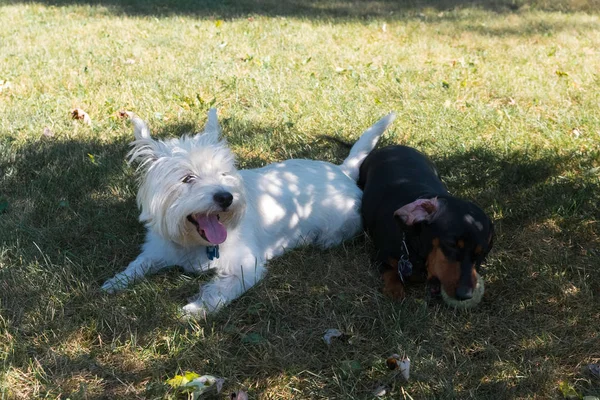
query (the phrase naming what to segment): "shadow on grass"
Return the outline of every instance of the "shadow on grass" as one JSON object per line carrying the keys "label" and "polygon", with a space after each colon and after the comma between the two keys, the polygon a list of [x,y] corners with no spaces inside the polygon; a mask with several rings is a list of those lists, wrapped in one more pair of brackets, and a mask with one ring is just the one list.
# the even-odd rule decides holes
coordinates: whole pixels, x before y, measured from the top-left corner
{"label": "shadow on grass", "polygon": [[432,157],[438,168],[443,179],[455,194],[477,198],[487,208],[492,207],[494,212],[501,213],[504,221],[517,225],[522,225],[552,217],[571,218],[598,216],[598,208],[593,200],[599,188],[597,182],[590,173],[594,167],[594,160],[598,159],[598,154],[590,154],[586,157],[576,154],[558,154],[554,151],[548,150],[513,151],[499,156],[486,148],[476,148],[466,152],[456,153],[444,158]]}
{"label": "shadow on grass", "polygon": [[[99,285],[120,270],[136,257],[144,238],[145,230],[137,220],[138,212],[135,202],[136,182],[135,167],[128,166],[125,160],[129,148],[127,140],[105,143],[94,140],[70,141],[41,138],[14,153],[10,144],[6,142],[0,146],[1,200],[8,201],[8,208],[0,214],[0,241],[3,249],[0,260],[6,266],[0,269],[0,281],[8,283],[0,296],[3,313],[16,326],[35,322],[36,328],[21,331],[34,333],[39,329],[58,329],[63,331],[65,327],[60,320],[55,319],[55,313],[81,321],[99,316],[85,305],[97,299]],[[233,131],[228,141],[242,152],[249,148],[248,141],[261,142],[274,156],[265,158],[263,146],[250,152],[238,162],[243,167],[258,167],[277,159],[315,155],[318,159],[333,158],[330,147],[325,144],[306,146],[298,135],[281,147],[274,143],[280,135],[289,133],[292,127],[249,127],[231,118],[221,121],[226,132]],[[157,139],[172,137],[196,131],[197,127],[187,124],[171,124],[152,134]],[[140,317],[138,309],[134,316],[124,309],[121,316],[113,310],[107,313],[118,320],[133,320]],[[176,287],[170,294],[182,302],[196,290],[183,295]],[[156,310],[155,303],[143,307],[143,315],[149,319]],[[126,329],[117,333],[127,335],[130,331]],[[48,308],[53,316],[45,315]]]}
{"label": "shadow on grass", "polygon": [[[581,358],[563,361],[573,369],[588,355],[597,336],[592,322],[600,317],[589,296],[600,291],[599,278],[590,275],[592,256],[582,250],[598,244],[596,226],[585,223],[598,219],[597,181],[582,179],[580,173],[593,165],[591,159],[539,150],[499,154],[482,147],[433,159],[453,193],[474,199],[498,219],[499,237],[492,253],[486,302],[473,313],[458,313],[423,301],[423,287],[411,288],[408,301],[396,305],[378,295],[378,276],[367,267],[369,248],[361,238],[333,250],[298,249],[274,261],[267,280],[210,320],[202,334],[192,325],[178,321],[175,308],[196,292],[198,282],[173,272],[150,278],[151,284],[140,284],[117,296],[101,295],[98,286],[136,256],[145,231],[137,220],[134,171],[124,163],[127,142],[45,141],[26,146],[12,159],[6,151],[0,163],[2,194],[9,202],[9,209],[0,216],[0,242],[2,246],[0,276],[3,325],[17,343],[8,363],[23,370],[34,357],[47,376],[48,391],[57,393],[68,389],[59,382],[78,372],[90,372],[102,378],[109,393],[123,385],[162,380],[179,369],[196,370],[201,359],[204,370],[227,377],[234,384],[256,384],[256,379],[265,379],[255,390],[268,391],[270,381],[284,375],[299,376],[308,371],[328,377],[326,390],[341,396],[363,396],[375,378],[386,375],[379,358],[401,350],[414,353],[416,386],[425,385],[435,398],[478,397],[509,398],[547,390],[557,373],[545,365],[550,357],[561,358],[575,354]],[[308,147],[306,138],[294,137],[294,127],[249,126],[232,119],[222,122],[230,144],[239,150],[241,166],[259,167],[272,158],[305,157],[341,162],[348,150],[320,140]],[[327,327],[354,332],[360,338],[356,345],[324,347],[320,337]],[[124,355],[105,348],[122,349],[128,346],[154,349],[154,357],[131,366]],[[163,342],[165,332],[188,336],[190,341],[177,352]],[[163,138],[192,130],[189,125],[168,125],[154,136]],[[73,358],[62,351],[80,340],[88,346],[88,355]],[[528,378],[492,378],[511,368]],[[321,390],[308,379],[299,379],[298,390]],[[272,157],[246,150],[260,141]],[[345,361],[360,360],[362,372],[347,370]],[[455,388],[479,382],[474,393]],[[425,373],[429,369],[437,372],[436,379]],[[564,292],[567,282],[577,289]],[[582,386],[593,395],[595,386]],[[165,391],[160,384],[150,390]]]}
{"label": "shadow on grass", "polygon": [[369,0],[253,0],[134,0],[123,1],[119,0],[39,0],[36,2],[56,6],[79,5],[98,5],[107,7],[114,12],[132,15],[164,16],[169,15],[192,15],[225,18],[235,18],[259,15],[274,17],[296,17],[324,19],[379,17],[388,17],[393,18],[413,15],[427,9],[442,11],[464,8],[478,8],[503,13],[516,11],[523,7],[547,11],[577,12],[575,11],[594,12],[600,8],[599,0],[588,0],[584,1],[564,0],[553,1],[549,0],[410,0],[406,1],[388,0],[373,1]]}

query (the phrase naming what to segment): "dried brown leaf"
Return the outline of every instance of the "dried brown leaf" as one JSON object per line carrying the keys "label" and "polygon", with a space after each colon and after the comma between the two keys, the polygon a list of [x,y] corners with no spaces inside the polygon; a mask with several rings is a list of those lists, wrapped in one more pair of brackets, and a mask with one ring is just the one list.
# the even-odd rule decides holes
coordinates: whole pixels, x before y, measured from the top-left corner
{"label": "dried brown leaf", "polygon": [[79,120],[83,120],[84,123],[91,126],[92,122],[90,117],[89,116],[86,112],[79,108],[76,108],[71,111],[72,118],[75,119]]}

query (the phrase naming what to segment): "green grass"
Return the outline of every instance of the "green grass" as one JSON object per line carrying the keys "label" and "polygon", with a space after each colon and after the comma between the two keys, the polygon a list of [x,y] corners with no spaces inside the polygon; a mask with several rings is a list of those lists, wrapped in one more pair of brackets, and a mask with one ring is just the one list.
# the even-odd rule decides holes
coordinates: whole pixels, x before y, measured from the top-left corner
{"label": "green grass", "polygon": [[[410,382],[395,381],[389,398],[473,399],[560,398],[559,382],[565,381],[583,395],[600,396],[600,380],[585,371],[586,364],[599,360],[600,158],[600,22],[598,1],[487,1],[432,0],[419,2],[277,1],[76,1],[0,3],[0,79],[12,83],[0,95],[0,398],[161,398],[173,396],[163,381],[185,370],[225,377],[225,394],[246,387],[253,399],[368,399],[378,383],[391,380],[383,360],[392,353],[406,353],[413,362]],[[413,286],[406,301],[397,304],[380,295],[380,279],[370,261],[371,244],[363,236],[332,250],[299,249],[271,262],[266,281],[205,322],[181,321],[176,312],[208,277],[185,276],[176,271],[158,275],[116,296],[101,294],[98,286],[136,256],[145,231],[137,221],[135,171],[124,162],[133,129],[116,115],[119,109],[133,110],[149,122],[157,136],[168,137],[201,127],[209,106],[218,106],[226,136],[244,169],[296,156],[341,162],[347,151],[317,138],[328,133],[350,140],[391,108],[400,114],[383,142],[409,144],[426,152],[435,161],[453,193],[477,200],[496,221],[498,236],[486,269],[486,298],[477,310],[458,312],[426,299],[424,286]],[[338,328],[354,336],[351,343],[336,342],[328,348],[320,338],[327,328]],[[70,110],[78,106],[90,114],[92,127],[70,119]],[[45,126],[55,135],[42,137]]]}

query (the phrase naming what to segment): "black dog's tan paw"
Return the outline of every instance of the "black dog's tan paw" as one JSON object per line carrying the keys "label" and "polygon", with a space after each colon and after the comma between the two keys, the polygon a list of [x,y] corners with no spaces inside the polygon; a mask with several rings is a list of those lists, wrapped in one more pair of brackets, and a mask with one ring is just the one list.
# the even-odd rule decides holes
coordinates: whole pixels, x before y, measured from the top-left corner
{"label": "black dog's tan paw", "polygon": [[401,300],[405,298],[405,293],[404,286],[397,273],[395,270],[390,270],[383,273],[384,286],[383,291],[384,295],[396,300]]}

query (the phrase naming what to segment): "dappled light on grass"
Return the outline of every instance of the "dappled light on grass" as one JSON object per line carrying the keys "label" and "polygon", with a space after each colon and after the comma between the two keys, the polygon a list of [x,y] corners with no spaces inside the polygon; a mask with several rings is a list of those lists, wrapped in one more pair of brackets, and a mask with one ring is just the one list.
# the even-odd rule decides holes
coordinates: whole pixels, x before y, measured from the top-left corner
{"label": "dappled light on grass", "polygon": [[[584,13],[592,1],[522,2],[281,2],[58,2],[56,6],[15,1],[3,6],[0,111],[0,352],[2,362],[0,393],[9,397],[164,397],[170,392],[164,381],[186,370],[226,377],[225,393],[247,387],[251,398],[365,398],[388,373],[384,359],[394,353],[411,356],[411,381],[394,387],[389,397],[401,397],[403,389],[414,398],[555,398],[561,380],[583,394],[600,395],[600,384],[584,367],[598,359],[598,298],[600,133],[597,44],[600,40],[598,14]],[[195,131],[212,104],[220,108],[225,135],[243,168],[259,167],[273,161],[304,157],[340,162],[348,150],[318,138],[326,133],[353,142],[365,123],[394,108],[400,114],[383,142],[413,145],[432,157],[453,194],[474,199],[497,220],[497,240],[485,269],[486,294],[479,308],[471,311],[452,310],[427,297],[424,285],[408,287],[406,300],[396,304],[380,294],[381,282],[371,262],[368,238],[360,237],[333,250],[298,249],[272,262],[265,282],[207,321],[180,320],[176,309],[210,277],[187,276],[175,271],[157,275],[117,296],[100,295],[99,285],[136,255],[145,231],[137,219],[135,171],[124,162],[132,130],[116,113],[129,108],[145,118],[161,139]],[[353,336],[351,341],[323,343],[323,333],[332,327]],[[80,107],[88,113],[93,126],[71,119],[70,110]]]}

